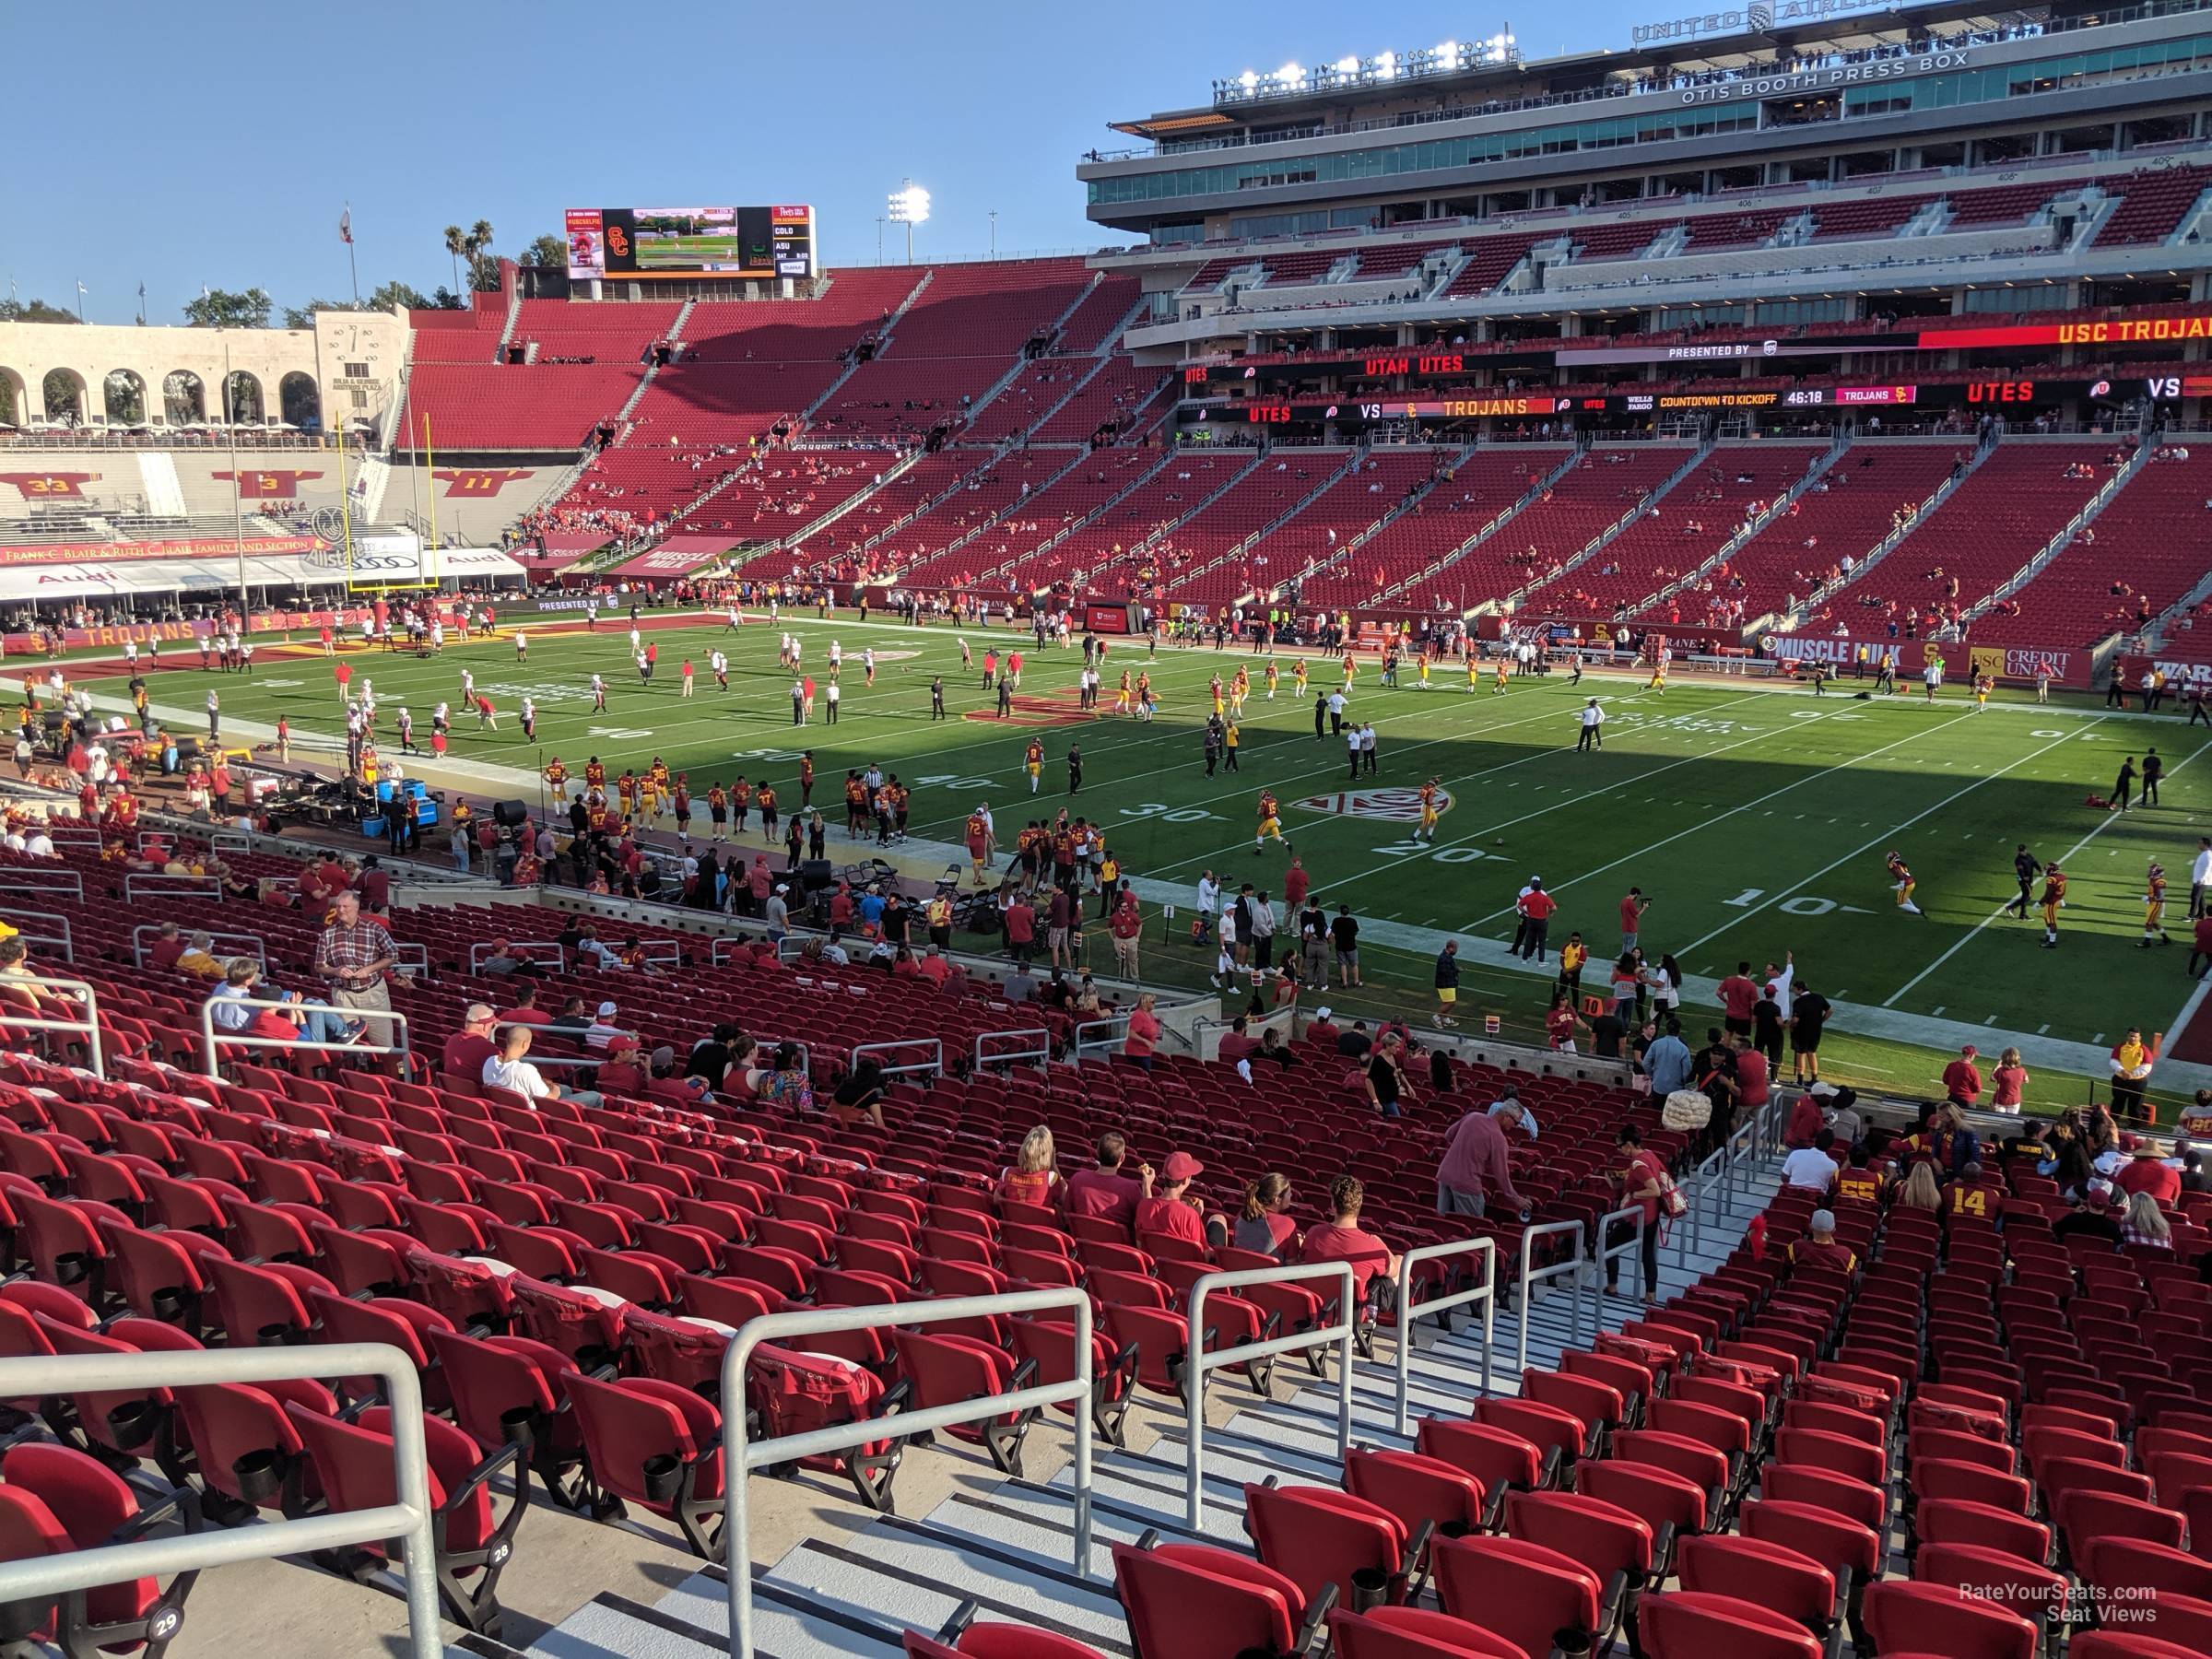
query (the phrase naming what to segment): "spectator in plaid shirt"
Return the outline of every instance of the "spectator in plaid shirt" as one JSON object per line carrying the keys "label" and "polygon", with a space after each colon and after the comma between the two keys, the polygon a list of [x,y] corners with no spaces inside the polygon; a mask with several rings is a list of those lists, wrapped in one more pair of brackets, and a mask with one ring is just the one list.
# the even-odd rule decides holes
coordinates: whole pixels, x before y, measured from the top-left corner
{"label": "spectator in plaid shirt", "polygon": [[315,971],[331,985],[331,1002],[339,1008],[358,1012],[366,1019],[370,1042],[379,1046],[392,1046],[392,1020],[372,1017],[376,1014],[389,1015],[392,1007],[385,976],[396,960],[391,936],[382,924],[363,919],[359,894],[348,890],[336,897],[335,921],[320,935],[314,959]]}

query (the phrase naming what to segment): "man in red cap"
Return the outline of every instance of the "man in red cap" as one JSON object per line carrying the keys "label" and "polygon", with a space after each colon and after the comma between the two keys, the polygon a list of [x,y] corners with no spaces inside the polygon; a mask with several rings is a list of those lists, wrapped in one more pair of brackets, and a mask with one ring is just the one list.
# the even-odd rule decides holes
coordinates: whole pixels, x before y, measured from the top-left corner
{"label": "man in red cap", "polygon": [[1189,1193],[1190,1183],[1204,1171],[1203,1163],[1189,1153],[1179,1151],[1168,1155],[1159,1172],[1159,1181],[1152,1194],[1140,1199],[1135,1206],[1135,1230],[1140,1244],[1147,1233],[1159,1233],[1203,1246],[1225,1243],[1227,1237],[1227,1219],[1219,1215],[1204,1215],[1199,1200]]}

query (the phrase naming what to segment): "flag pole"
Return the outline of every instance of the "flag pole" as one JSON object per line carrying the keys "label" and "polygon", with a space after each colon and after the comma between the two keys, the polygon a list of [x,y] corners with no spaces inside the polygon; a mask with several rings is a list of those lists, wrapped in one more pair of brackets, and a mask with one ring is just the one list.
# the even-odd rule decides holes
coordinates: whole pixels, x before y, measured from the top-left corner
{"label": "flag pole", "polygon": [[431,432],[431,418],[427,410],[423,416],[423,440],[424,465],[429,474],[429,485],[428,495],[429,508],[429,547],[425,549],[425,566],[430,566],[429,554],[439,546],[436,523],[436,503],[434,461]]}
{"label": "flag pole", "polygon": [[343,568],[345,571],[344,593],[349,597],[353,590],[350,521],[350,493],[346,466],[346,433],[342,418],[338,434],[338,457],[341,480],[341,505],[343,534]]}

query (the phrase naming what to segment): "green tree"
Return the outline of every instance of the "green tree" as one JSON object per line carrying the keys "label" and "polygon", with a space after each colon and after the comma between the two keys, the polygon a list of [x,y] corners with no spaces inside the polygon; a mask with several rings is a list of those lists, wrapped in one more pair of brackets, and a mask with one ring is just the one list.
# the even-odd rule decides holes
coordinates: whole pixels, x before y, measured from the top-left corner
{"label": "green tree", "polygon": [[217,289],[209,290],[182,308],[189,325],[205,327],[264,328],[269,325],[275,303],[265,291],[257,287],[240,292]]}
{"label": "green tree", "polygon": [[552,269],[566,269],[568,253],[567,244],[562,238],[547,233],[535,238],[518,258],[521,265]]}
{"label": "green tree", "polygon": [[463,244],[469,259],[471,274],[471,288],[477,291],[489,291],[496,287],[496,266],[491,257],[494,229],[488,219],[478,218],[471,227]]}
{"label": "green tree", "polygon": [[443,244],[453,261],[453,288],[456,291],[461,290],[462,285],[459,271],[459,261],[462,254],[468,250],[466,234],[458,224],[447,226],[443,231]]}
{"label": "green tree", "polygon": [[15,388],[12,379],[6,376],[0,376],[0,426],[16,427],[21,425],[21,417],[18,410]]}
{"label": "green tree", "polygon": [[302,306],[284,308],[283,316],[283,326],[288,329],[305,329],[313,327],[315,312],[354,310],[350,301],[314,298]]}
{"label": "green tree", "polygon": [[433,294],[431,303],[437,309],[454,311],[467,309],[468,303],[465,296],[441,285]]}
{"label": "green tree", "polygon": [[76,324],[81,321],[75,312],[66,309],[54,307],[38,298],[25,302],[12,298],[0,300],[0,322],[63,323]]}

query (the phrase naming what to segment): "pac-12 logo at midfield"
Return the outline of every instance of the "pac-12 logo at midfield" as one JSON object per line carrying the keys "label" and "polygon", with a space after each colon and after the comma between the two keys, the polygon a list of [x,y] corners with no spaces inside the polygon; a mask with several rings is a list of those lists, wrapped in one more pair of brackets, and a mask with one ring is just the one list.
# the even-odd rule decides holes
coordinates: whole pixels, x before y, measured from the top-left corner
{"label": "pac-12 logo at midfield", "polygon": [[[1334,792],[1306,796],[1289,804],[1295,810],[1389,822],[1418,822],[1421,816],[1420,792],[1414,788],[1372,788]],[[1437,806],[1440,813],[1450,810],[1454,801],[1450,792],[1440,788],[1437,793]]]}

